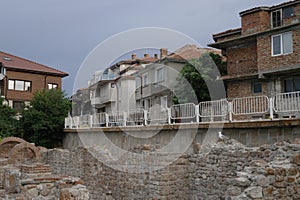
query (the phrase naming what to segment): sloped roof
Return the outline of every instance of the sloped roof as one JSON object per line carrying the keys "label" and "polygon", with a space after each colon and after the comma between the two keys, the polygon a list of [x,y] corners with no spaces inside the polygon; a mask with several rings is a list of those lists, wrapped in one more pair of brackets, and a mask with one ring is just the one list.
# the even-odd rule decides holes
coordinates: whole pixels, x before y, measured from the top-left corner
{"label": "sloped roof", "polygon": [[172,53],[165,57],[168,59],[168,58],[171,59],[188,60],[196,59],[200,57],[203,53],[212,52],[217,54],[221,54],[221,51],[219,50],[214,49],[210,48],[202,48],[195,46],[197,45],[192,45],[188,44],[178,49]]}
{"label": "sloped roof", "polygon": [[0,51],[0,63],[6,67],[4,68],[11,69],[18,71],[26,71],[34,73],[50,74],[63,77],[68,76],[68,73],[46,66],[20,57],[10,54]]}

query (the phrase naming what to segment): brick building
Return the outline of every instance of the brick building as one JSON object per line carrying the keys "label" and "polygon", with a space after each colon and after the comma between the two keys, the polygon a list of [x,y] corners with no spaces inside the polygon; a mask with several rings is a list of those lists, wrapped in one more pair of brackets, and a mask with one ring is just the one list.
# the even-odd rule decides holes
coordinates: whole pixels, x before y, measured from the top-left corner
{"label": "brick building", "polygon": [[208,45],[222,50],[222,54],[227,57],[227,75],[220,77],[227,83],[227,95],[229,99],[239,97],[257,95],[266,95],[270,96],[277,93],[300,91],[300,62],[299,58],[300,50],[300,1],[296,0],[269,7],[257,7],[240,12],[241,22],[241,28],[233,29],[212,35],[215,43]]}
{"label": "brick building", "polygon": [[68,74],[64,72],[55,69],[44,65],[33,62],[29,60],[12,55],[4,52],[0,52],[0,94],[6,101],[10,106],[17,110],[22,109],[32,98],[35,91],[44,89],[61,88],[62,84],[62,78],[68,76]]}

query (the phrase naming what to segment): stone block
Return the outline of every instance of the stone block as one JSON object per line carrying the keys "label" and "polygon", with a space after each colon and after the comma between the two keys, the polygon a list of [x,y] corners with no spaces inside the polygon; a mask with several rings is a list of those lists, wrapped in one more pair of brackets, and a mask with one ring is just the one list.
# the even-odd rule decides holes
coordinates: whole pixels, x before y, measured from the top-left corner
{"label": "stone block", "polygon": [[250,187],[248,188],[244,191],[247,196],[254,199],[261,198],[263,197],[262,188],[263,187],[258,186],[260,187]]}

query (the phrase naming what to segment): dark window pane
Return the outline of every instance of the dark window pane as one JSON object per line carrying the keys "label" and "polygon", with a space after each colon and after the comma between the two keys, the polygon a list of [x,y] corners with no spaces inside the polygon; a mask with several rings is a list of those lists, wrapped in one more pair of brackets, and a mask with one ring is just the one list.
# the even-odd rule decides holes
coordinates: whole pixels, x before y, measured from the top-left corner
{"label": "dark window pane", "polygon": [[285,81],[284,79],[284,84],[285,92],[293,92],[293,79],[286,79]]}
{"label": "dark window pane", "polygon": [[284,8],[283,11],[283,18],[287,18],[295,16],[294,15],[294,8],[292,7],[286,7],[288,8]]}
{"label": "dark window pane", "polygon": [[281,20],[282,22],[281,17],[281,11],[279,10],[272,12],[272,24],[273,28],[281,26]]}
{"label": "dark window pane", "polygon": [[277,55],[281,54],[281,36],[279,35],[272,37],[273,43],[272,42],[273,48],[273,55]]}
{"label": "dark window pane", "polygon": [[262,93],[262,83],[254,83],[253,86],[253,93]]}
{"label": "dark window pane", "polygon": [[300,77],[298,77],[294,79],[294,91],[300,91]]}

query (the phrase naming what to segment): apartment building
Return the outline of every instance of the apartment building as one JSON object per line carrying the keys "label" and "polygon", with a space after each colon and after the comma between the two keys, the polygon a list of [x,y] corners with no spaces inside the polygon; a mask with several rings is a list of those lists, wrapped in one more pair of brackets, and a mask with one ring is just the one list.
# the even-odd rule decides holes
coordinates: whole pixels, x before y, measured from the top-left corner
{"label": "apartment building", "polygon": [[136,107],[135,94],[135,79],[133,76],[133,74],[142,69],[148,64],[157,61],[158,57],[156,53],[152,58],[149,54],[144,54],[144,57],[138,58],[136,54],[132,54],[131,59],[118,62],[109,67],[102,71],[95,72],[93,79],[89,82],[89,86],[90,94],[91,104],[93,108],[92,113],[108,112],[122,112],[137,108]]}
{"label": "apartment building", "polygon": [[136,81],[136,91],[135,98],[136,96],[137,107],[140,107],[146,110],[155,105],[160,105],[162,110],[173,105],[173,101],[174,91],[177,84],[177,78],[185,64],[189,61],[193,59],[198,59],[203,53],[207,53],[211,52],[215,53],[220,54],[221,52],[217,50],[209,48],[200,48],[195,45],[188,44],[184,46],[169,54],[167,49],[160,49],[160,59],[148,65],[143,69],[138,71],[135,75]]}
{"label": "apartment building", "polygon": [[236,29],[232,29],[212,35],[215,42],[209,46],[222,50],[222,54],[227,57],[227,75],[220,77],[227,83],[227,95],[229,99],[239,97],[258,95],[265,95],[270,96],[278,93],[287,92],[300,91],[300,62],[299,58],[300,52],[300,0],[295,0],[268,7],[265,6],[252,8],[239,13],[241,18],[241,27]]}
{"label": "apartment building", "polygon": [[23,109],[24,105],[29,103],[33,96],[34,92],[40,90],[45,89],[62,88],[62,78],[68,76],[68,74],[64,72],[58,70],[35,62],[13,55],[4,52],[0,52],[0,94],[3,99],[13,108],[19,111],[19,110]]}

